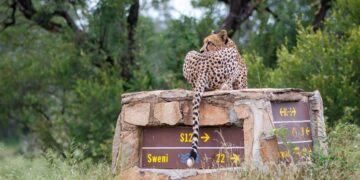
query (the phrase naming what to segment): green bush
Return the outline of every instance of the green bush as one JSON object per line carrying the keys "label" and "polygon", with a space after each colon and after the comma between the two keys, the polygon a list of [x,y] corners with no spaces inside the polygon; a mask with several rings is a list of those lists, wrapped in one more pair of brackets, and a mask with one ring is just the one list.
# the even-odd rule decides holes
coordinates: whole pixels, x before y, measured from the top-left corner
{"label": "green bush", "polygon": [[[36,145],[43,150],[51,148],[60,154],[74,141],[80,145],[87,144],[88,148],[85,157],[91,157],[95,159],[109,158],[115,123],[120,109],[120,98],[124,85],[123,81],[113,68],[100,71],[91,64],[91,58],[85,54],[79,54],[73,43],[68,43],[61,37],[44,32],[29,31],[23,40],[23,45],[15,53],[8,51],[1,52],[0,70],[2,75],[0,82],[0,132],[6,132],[12,122],[18,125],[9,129],[16,135],[32,136],[37,138]],[[10,42],[17,43],[20,36],[13,36],[23,31],[12,31],[0,37]]]}
{"label": "green bush", "polygon": [[247,63],[249,74],[249,83],[250,87],[271,87],[278,88],[291,87],[300,88],[308,91],[319,90],[323,98],[326,118],[329,126],[331,127],[340,122],[344,123],[348,122],[360,125],[360,98],[355,98],[359,95],[360,89],[360,42],[360,33],[359,20],[360,16],[354,11],[353,7],[344,1],[338,1],[331,15],[326,23],[323,31],[318,31],[314,32],[311,27],[305,28],[300,25],[298,29],[296,45],[289,50],[285,43],[277,52],[277,66],[272,69],[266,67],[262,57],[259,57],[255,52],[245,53],[245,58]]}

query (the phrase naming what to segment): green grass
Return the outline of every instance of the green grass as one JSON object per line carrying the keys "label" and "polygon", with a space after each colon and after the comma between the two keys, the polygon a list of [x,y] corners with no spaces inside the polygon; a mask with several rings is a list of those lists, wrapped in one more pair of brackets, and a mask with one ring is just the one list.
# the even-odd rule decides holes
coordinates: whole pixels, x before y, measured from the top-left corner
{"label": "green grass", "polygon": [[265,169],[261,170],[250,167],[245,167],[237,172],[237,179],[355,179],[359,179],[360,175],[360,130],[358,126],[350,124],[340,124],[333,129],[328,135],[329,155],[318,154],[314,153],[312,156],[312,161],[305,163],[278,164]]}
{"label": "green grass", "polygon": [[6,146],[0,143],[0,180],[25,179],[29,179],[33,180],[42,179],[46,180],[53,179],[108,179],[112,177],[110,171],[110,163],[101,162],[95,163],[90,160],[79,161],[73,158],[61,158],[54,153],[50,151],[43,155],[31,158],[29,158],[16,152],[16,147],[12,146]]}
{"label": "green grass", "polygon": [[[360,129],[355,125],[340,124],[331,130],[328,135],[329,155],[313,154],[311,163],[283,164],[274,165],[266,169],[260,169],[247,166],[243,166],[241,170],[237,170],[236,175],[236,179],[358,179],[360,176]],[[66,156],[70,158],[63,158],[50,151],[43,155],[30,158],[16,152],[17,147],[6,145],[0,142],[0,180],[17,179],[71,179],[112,179],[110,167],[110,163],[106,162],[94,162],[90,159],[86,160],[78,160],[74,154],[78,154],[77,150],[71,151],[73,152]],[[233,179],[233,174],[229,175],[229,179]],[[225,174],[223,178],[227,179]]]}

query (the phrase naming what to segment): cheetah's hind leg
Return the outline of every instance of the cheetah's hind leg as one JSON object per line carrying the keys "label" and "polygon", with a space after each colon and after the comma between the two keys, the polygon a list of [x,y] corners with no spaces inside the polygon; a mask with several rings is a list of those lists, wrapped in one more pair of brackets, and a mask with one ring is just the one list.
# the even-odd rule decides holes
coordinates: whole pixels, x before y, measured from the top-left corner
{"label": "cheetah's hind leg", "polygon": [[237,80],[233,83],[233,87],[235,91],[236,90],[241,89],[241,84],[239,80]]}
{"label": "cheetah's hind leg", "polygon": [[236,80],[235,81],[233,84],[233,89],[236,90],[242,89],[246,89],[248,88],[247,84],[247,80],[246,77],[240,76],[242,77],[240,77]]}
{"label": "cheetah's hind leg", "polygon": [[227,83],[223,83],[220,88],[220,90],[233,90],[233,88],[232,84]]}

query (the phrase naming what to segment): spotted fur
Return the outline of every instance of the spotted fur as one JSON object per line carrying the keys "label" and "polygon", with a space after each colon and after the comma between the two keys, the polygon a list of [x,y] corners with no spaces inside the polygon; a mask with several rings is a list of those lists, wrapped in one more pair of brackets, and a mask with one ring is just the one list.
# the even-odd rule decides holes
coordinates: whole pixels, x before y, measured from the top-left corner
{"label": "spotted fur", "polygon": [[205,38],[203,47],[201,48],[200,53],[195,51],[191,51],[186,55],[183,70],[183,74],[185,78],[192,86],[194,92],[193,99],[192,115],[193,125],[192,148],[187,164],[190,168],[193,165],[198,155],[199,136],[199,109],[202,95],[204,91],[220,89],[222,90],[239,89],[247,88],[247,71],[245,63],[238,51],[234,42],[227,37],[227,33],[223,30],[216,34],[211,35]]}

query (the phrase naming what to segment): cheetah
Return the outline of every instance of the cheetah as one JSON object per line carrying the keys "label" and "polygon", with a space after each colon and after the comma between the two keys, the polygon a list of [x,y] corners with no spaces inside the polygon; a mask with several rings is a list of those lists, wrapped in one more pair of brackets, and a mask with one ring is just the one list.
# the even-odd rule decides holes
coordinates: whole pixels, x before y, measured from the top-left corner
{"label": "cheetah", "polygon": [[[220,50],[224,48],[235,48],[237,51],[237,47],[234,41],[233,41],[228,37],[227,32],[226,30],[222,30],[218,33],[210,35],[204,39],[203,45],[201,49],[200,50],[201,53],[206,52],[211,52]],[[238,78],[234,83],[234,88],[232,89],[246,89],[247,87],[247,68],[244,60],[238,51],[237,52],[237,61],[239,62],[240,66],[240,74]]]}
{"label": "cheetah", "polygon": [[218,89],[222,90],[241,89],[247,88],[247,71],[245,63],[237,49],[235,43],[227,36],[227,32],[222,29],[219,33],[210,35],[204,39],[204,44],[200,50],[200,52],[192,51],[188,52],[185,58],[183,68],[183,74],[185,78],[192,86],[194,93],[192,103],[193,103],[192,112],[193,127],[192,144],[192,150],[190,151],[190,155],[187,161],[187,166],[192,167],[198,155],[199,124],[199,108],[202,96],[204,91],[216,90]]}

